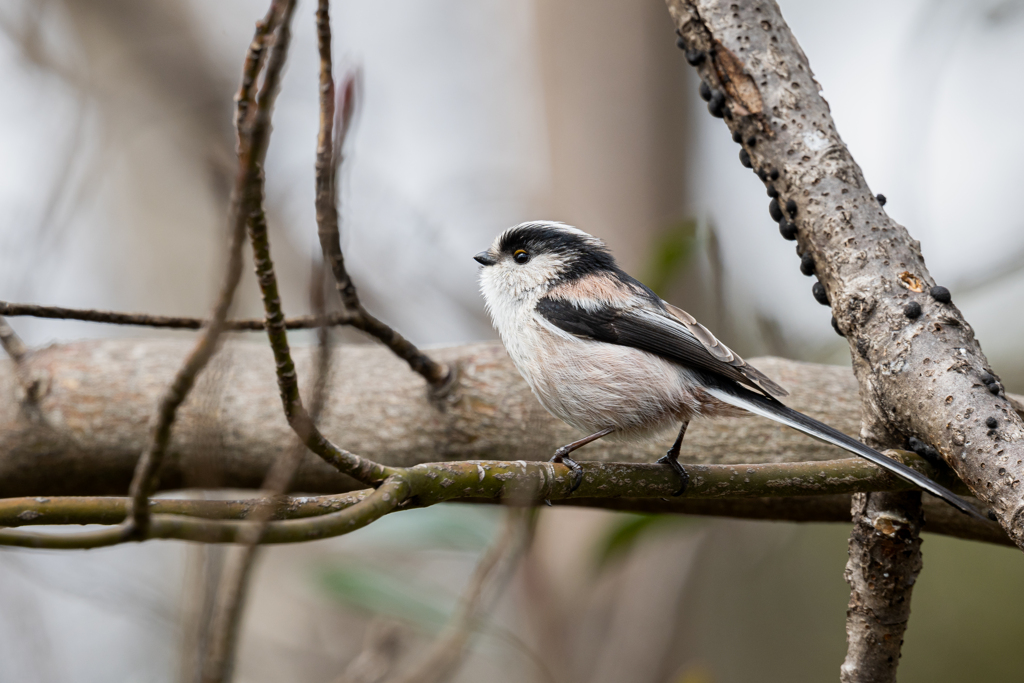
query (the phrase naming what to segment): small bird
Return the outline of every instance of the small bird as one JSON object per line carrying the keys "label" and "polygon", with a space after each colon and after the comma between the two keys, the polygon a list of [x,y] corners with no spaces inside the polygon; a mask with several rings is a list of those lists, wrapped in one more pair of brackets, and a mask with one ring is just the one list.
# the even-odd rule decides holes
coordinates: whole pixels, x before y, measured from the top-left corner
{"label": "small bird", "polygon": [[474,255],[481,267],[480,283],[487,310],[513,362],[546,410],[588,436],[559,448],[551,460],[571,467],[578,487],[583,471],[569,455],[580,447],[606,436],[623,439],[646,438],[672,424],[681,424],[676,440],[660,462],[671,466],[683,481],[677,496],[685,490],[689,477],[677,460],[689,421],[696,417],[735,416],[747,412],[766,417],[865,458],[970,515],[981,518],[980,514],[956,495],[921,474],[842,433],[784,405],[777,399],[788,392],[734,353],[688,313],[660,299],[655,293],[620,269],[603,241],[562,222],[524,222],[501,233],[488,250]]}

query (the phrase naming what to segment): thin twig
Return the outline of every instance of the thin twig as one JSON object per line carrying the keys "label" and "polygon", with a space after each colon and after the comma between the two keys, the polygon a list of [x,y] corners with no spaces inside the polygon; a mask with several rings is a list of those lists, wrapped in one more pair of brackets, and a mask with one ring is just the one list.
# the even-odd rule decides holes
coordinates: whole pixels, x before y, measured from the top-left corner
{"label": "thin twig", "polygon": [[[271,255],[265,213],[260,202],[255,201],[248,217],[248,230],[253,252],[255,268],[265,310],[265,328],[275,360],[278,385],[286,419],[292,428],[309,449],[340,471],[364,483],[379,484],[396,471],[392,468],[385,467],[340,448],[324,437],[313,421],[302,403],[297,376],[289,345],[277,280]],[[257,187],[262,195],[262,180]]]}
{"label": "thin twig", "polygon": [[[9,317],[28,316],[40,318],[75,320],[98,323],[172,329],[197,330],[209,325],[211,321],[204,318],[140,314],[98,310],[94,309],[77,309],[61,307],[11,303],[0,301],[0,315],[5,315]],[[290,330],[313,329],[324,323],[329,326],[349,325],[352,317],[346,312],[332,312],[325,314],[324,321],[313,315],[289,318],[284,321],[285,328]],[[226,320],[223,324],[224,331],[265,331],[264,319],[246,319]]]}
{"label": "thin twig", "polygon": [[[258,184],[269,137],[269,109],[273,101],[273,97],[261,97],[250,125],[250,108],[253,104],[256,80],[264,60],[266,40],[284,16],[285,6],[276,0],[271,5],[265,18],[258,23],[244,63],[241,85],[237,96],[236,125],[238,132],[239,169],[232,198],[229,254],[223,282],[210,322],[161,398],[152,425],[147,445],[137,465],[130,488],[132,503],[129,517],[123,530],[127,537],[147,538],[149,520],[148,497],[157,486],[158,473],[170,440],[172,426],[178,410],[193,386],[198,375],[216,351],[242,272],[242,247],[244,243],[246,218],[254,203],[253,186]],[[284,57],[275,62],[273,56],[265,77],[264,90],[275,91]],[[283,53],[275,45],[274,54]]]}
{"label": "thin twig", "polygon": [[448,367],[431,359],[396,331],[367,312],[360,301],[355,285],[346,269],[340,243],[336,180],[338,169],[343,160],[344,143],[356,105],[354,79],[349,77],[345,83],[338,130],[334,131],[335,119],[335,86],[332,69],[331,34],[329,12],[329,0],[319,0],[317,15],[317,32],[320,61],[320,121],[316,165],[316,210],[319,236],[324,258],[330,265],[340,298],[351,318],[349,324],[378,339],[425,379],[437,391],[446,386],[452,376]]}

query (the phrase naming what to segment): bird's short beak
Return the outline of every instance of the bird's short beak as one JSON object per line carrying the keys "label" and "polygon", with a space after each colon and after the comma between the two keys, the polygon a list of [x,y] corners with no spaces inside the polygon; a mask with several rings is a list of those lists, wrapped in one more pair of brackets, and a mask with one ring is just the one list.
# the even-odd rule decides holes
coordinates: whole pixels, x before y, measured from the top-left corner
{"label": "bird's short beak", "polygon": [[497,260],[487,251],[482,251],[473,257],[478,263],[484,266],[491,266],[496,264]]}

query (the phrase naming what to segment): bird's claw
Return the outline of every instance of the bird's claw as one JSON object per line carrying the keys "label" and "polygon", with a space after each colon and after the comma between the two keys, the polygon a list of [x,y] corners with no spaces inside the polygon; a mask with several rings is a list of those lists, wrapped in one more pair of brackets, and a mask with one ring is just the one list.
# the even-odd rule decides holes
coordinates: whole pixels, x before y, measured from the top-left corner
{"label": "bird's claw", "polygon": [[581,484],[583,479],[582,467],[576,461],[571,458],[559,448],[549,462],[562,464],[569,468],[573,476],[573,483],[569,493],[575,492]]}
{"label": "bird's claw", "polygon": [[672,495],[675,497],[681,496],[687,489],[689,482],[689,475],[678,461],[678,459],[670,454],[667,454],[655,461],[660,464],[668,464],[674,470],[681,480],[681,487]]}

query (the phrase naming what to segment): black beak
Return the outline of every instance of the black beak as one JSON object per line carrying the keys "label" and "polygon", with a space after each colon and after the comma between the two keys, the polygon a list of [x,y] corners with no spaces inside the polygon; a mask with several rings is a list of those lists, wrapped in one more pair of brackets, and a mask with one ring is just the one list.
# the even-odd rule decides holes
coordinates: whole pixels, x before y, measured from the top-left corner
{"label": "black beak", "polygon": [[491,266],[496,264],[497,260],[487,251],[482,251],[473,257],[478,263],[484,266]]}

